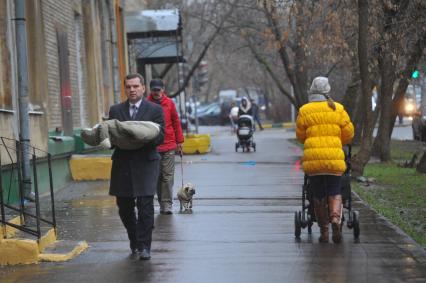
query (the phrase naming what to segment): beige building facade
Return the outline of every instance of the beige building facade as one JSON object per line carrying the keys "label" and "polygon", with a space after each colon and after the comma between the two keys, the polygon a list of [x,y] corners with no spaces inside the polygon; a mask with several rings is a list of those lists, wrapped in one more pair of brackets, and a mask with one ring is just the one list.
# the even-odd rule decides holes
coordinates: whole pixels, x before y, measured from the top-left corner
{"label": "beige building facade", "polygon": [[[48,151],[49,132],[57,130],[57,134],[70,134],[75,128],[90,127],[107,117],[109,107],[124,98],[122,82],[127,71],[126,56],[126,43],[123,20],[124,8],[124,0],[26,0],[26,22],[27,42],[30,143],[38,148]],[[0,6],[0,136],[13,139],[19,139],[19,114],[16,47],[14,15],[14,0],[1,0]]]}

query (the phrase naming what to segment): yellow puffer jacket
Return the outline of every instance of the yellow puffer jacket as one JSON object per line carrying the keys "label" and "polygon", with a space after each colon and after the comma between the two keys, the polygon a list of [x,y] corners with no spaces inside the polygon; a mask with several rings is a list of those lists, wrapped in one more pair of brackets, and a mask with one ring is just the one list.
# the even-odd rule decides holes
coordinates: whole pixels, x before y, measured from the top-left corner
{"label": "yellow puffer jacket", "polygon": [[301,107],[297,118],[296,127],[296,135],[299,141],[304,144],[303,167],[304,172],[308,175],[342,175],[346,168],[342,146],[351,142],[354,134],[354,128],[347,113],[342,105],[335,102],[336,110],[331,109],[327,104],[327,101],[311,102]]}

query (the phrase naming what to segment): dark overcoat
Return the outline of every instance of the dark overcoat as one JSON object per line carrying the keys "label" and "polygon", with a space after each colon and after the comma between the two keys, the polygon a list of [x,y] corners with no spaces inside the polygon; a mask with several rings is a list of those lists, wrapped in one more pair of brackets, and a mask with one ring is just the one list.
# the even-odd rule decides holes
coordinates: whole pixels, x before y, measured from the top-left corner
{"label": "dark overcoat", "polygon": [[[137,113],[135,120],[142,121],[151,121],[160,125],[160,134],[154,141],[145,145],[139,149],[133,150],[125,150],[116,147],[112,155],[112,163],[110,187],[109,195],[124,197],[153,196],[156,192],[157,183],[159,174],[160,156],[156,149],[158,145],[162,144],[164,137],[164,119],[162,107],[143,98]],[[109,119],[116,119],[120,121],[124,121],[131,120],[129,109],[129,101],[114,105],[110,107],[109,115]]]}

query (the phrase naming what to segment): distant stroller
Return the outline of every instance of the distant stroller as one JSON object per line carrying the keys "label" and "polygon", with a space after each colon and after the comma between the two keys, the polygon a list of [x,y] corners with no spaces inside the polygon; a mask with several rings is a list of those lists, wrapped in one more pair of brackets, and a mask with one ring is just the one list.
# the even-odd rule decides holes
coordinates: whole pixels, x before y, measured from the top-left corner
{"label": "distant stroller", "polygon": [[[347,210],[348,219],[347,220],[347,226],[349,229],[353,229],[353,234],[355,239],[359,238],[360,231],[359,224],[359,212],[352,210],[352,206],[351,185],[350,181],[351,177],[351,146],[349,145],[344,148],[347,169],[342,176],[341,187],[342,185],[342,200],[343,208]],[[295,237],[299,239],[301,234],[301,229],[308,227],[308,233],[312,234],[312,225],[316,220],[314,210],[313,189],[309,181],[309,177],[305,174],[304,179],[304,183],[302,189],[302,211],[295,211]],[[345,214],[343,211],[342,214],[341,229],[345,220]]]}
{"label": "distant stroller", "polygon": [[253,140],[254,127],[255,127],[253,118],[249,115],[242,115],[238,117],[237,126],[237,134],[238,142],[236,142],[235,147],[235,151],[238,152],[238,147],[242,147],[243,152],[247,151],[248,153],[252,147],[255,152],[256,150],[256,144]]}

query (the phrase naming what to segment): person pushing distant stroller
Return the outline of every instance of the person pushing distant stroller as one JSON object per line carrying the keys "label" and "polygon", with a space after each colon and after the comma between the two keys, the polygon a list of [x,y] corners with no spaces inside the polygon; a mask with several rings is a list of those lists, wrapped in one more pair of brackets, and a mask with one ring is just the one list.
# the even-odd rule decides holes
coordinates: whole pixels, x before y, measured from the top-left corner
{"label": "person pushing distant stroller", "polygon": [[246,97],[242,97],[240,106],[238,112],[238,116],[244,115],[248,115],[253,116],[253,109],[250,100]]}
{"label": "person pushing distant stroller", "polygon": [[246,97],[242,97],[241,103],[238,114],[237,131],[236,129],[238,141],[235,145],[235,151],[237,152],[239,147],[242,147],[243,151],[249,152],[251,147],[256,152],[256,144],[253,140],[254,125],[254,121],[252,115],[252,110],[250,101]]}
{"label": "person pushing distant stroller", "polygon": [[314,210],[320,232],[319,243],[326,243],[330,240],[328,230],[330,221],[332,226],[332,239],[334,243],[340,243],[342,238],[341,230],[342,206],[341,178],[346,169],[345,156],[342,146],[351,142],[354,135],[354,128],[347,113],[342,105],[333,101],[329,95],[331,88],[327,77],[316,77],[313,81],[309,93],[309,102],[300,108],[296,123],[296,135],[299,141],[304,144],[304,149],[302,161],[304,171],[308,176],[313,188]]}

